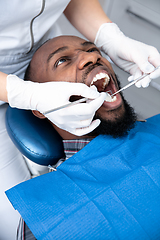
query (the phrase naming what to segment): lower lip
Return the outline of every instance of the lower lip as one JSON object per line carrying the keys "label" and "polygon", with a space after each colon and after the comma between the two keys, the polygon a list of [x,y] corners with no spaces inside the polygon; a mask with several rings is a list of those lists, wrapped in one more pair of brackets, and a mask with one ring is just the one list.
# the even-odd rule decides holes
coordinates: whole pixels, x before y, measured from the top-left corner
{"label": "lower lip", "polygon": [[122,103],[122,99],[120,94],[117,94],[116,97],[117,98],[114,102],[110,102],[104,101],[103,105],[102,106],[111,110],[111,109],[118,108]]}

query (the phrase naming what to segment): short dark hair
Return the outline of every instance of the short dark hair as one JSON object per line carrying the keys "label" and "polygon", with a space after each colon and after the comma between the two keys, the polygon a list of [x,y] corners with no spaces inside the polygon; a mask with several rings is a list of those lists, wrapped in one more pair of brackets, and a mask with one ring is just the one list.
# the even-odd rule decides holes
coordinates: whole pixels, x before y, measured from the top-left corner
{"label": "short dark hair", "polygon": [[[32,80],[31,77],[31,65],[30,67],[31,62],[31,60],[25,72],[24,79],[25,80]],[[43,44],[38,47],[34,53],[35,54],[38,50],[40,47],[41,47],[51,39],[47,39],[49,40],[46,40]]]}

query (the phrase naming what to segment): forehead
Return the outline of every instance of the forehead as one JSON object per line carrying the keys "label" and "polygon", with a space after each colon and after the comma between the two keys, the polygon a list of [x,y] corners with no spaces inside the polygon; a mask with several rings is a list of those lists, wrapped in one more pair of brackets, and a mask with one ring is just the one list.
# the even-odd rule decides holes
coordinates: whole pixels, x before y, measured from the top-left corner
{"label": "forehead", "polygon": [[[40,58],[43,58],[43,63],[46,62],[47,62],[48,58],[51,53],[57,53],[56,51],[60,49],[65,50],[69,50],[80,49],[84,48],[88,46],[91,46],[93,43],[87,41],[81,38],[73,36],[61,36],[52,39],[48,41],[41,47],[38,50],[34,56],[34,62],[36,59],[37,58],[39,62]],[[58,51],[59,54],[60,51]]]}
{"label": "forehead", "polygon": [[64,45],[73,46],[78,46],[82,43],[86,41],[85,40],[81,38],[74,36],[60,36],[55,38],[54,38],[48,41],[49,44],[53,44],[55,47],[58,46]]}
{"label": "forehead", "polygon": [[50,40],[46,43],[46,47],[45,45],[43,46],[49,49],[51,49],[51,48],[56,50],[57,48],[66,46],[75,48],[80,47],[82,47],[88,44],[94,44],[92,43],[91,43],[81,38],[74,36],[61,36]]}

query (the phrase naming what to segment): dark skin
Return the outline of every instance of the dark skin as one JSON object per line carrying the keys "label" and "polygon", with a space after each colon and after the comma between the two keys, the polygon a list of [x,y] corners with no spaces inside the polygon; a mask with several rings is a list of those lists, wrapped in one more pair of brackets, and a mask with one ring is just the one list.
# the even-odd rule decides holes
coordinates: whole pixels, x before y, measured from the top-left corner
{"label": "dark skin", "polygon": [[[103,83],[104,79],[96,82],[95,84],[99,92],[106,92],[112,89],[112,94],[118,90],[118,85],[115,76],[114,72],[110,64],[101,54],[98,48],[94,44],[77,37],[71,36],[61,36],[50,40],[37,50],[32,59],[30,66],[31,69],[30,80],[38,82],[61,81],[83,83],[89,86],[96,75],[101,73],[108,74],[110,80],[108,84],[103,89]],[[102,106],[98,109],[97,113],[104,119],[110,120],[114,122],[115,117],[123,115],[125,111],[123,101],[120,94],[116,94],[116,99],[112,102],[104,102]],[[73,139],[77,138],[77,137],[69,133],[54,126],[61,136],[65,139]],[[34,110],[34,114],[42,118],[42,114],[38,113]]]}

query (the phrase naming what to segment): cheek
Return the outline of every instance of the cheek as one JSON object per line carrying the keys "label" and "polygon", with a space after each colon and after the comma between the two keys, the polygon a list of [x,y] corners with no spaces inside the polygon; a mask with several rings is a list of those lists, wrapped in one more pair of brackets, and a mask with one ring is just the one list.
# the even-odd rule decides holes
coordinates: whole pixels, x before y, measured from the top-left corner
{"label": "cheek", "polygon": [[50,80],[59,81],[72,82],[76,82],[76,74],[74,70],[70,69],[60,69],[59,67],[59,70],[49,72],[48,75],[47,79],[48,78]]}
{"label": "cheek", "polygon": [[113,69],[111,65],[107,59],[105,58],[103,58],[104,63],[105,63],[110,70],[113,71]]}
{"label": "cheek", "polygon": [[99,109],[96,113],[96,117],[99,118],[103,119],[104,120],[108,120],[113,122],[118,119],[120,119],[124,116],[125,112],[125,108],[123,104],[118,108],[113,110],[106,110],[103,106],[100,108]]}

